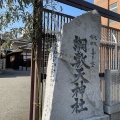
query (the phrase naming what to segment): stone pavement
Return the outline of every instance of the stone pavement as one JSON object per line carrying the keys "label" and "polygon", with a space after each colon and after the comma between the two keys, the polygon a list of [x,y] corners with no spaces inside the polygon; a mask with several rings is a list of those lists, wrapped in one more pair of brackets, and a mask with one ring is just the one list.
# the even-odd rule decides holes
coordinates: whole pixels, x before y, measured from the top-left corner
{"label": "stone pavement", "polygon": [[30,97],[30,71],[19,71],[9,70],[5,70],[4,73],[0,74],[0,120],[28,120],[29,116]]}

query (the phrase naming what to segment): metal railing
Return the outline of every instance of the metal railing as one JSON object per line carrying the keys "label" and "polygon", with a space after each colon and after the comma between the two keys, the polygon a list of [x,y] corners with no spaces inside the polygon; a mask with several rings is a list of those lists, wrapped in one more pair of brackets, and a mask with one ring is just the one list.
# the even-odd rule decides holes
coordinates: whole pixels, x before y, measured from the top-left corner
{"label": "metal railing", "polygon": [[[101,31],[101,41],[100,48],[100,52],[99,56],[100,55],[99,59],[100,61],[99,66],[99,70],[100,72],[104,72],[106,68],[107,69],[117,69],[119,68],[120,52],[120,30],[116,29],[110,27],[102,26]],[[116,42],[115,44],[114,36],[115,37],[117,41]],[[116,48],[117,46],[117,50]]]}
{"label": "metal railing", "polygon": [[[52,45],[52,44],[56,38],[56,34],[57,34],[58,34],[63,27],[63,26],[65,23],[69,23],[74,18],[73,16],[69,16],[61,13],[56,12],[52,12],[51,10],[44,9],[43,16],[43,40],[42,54],[41,65],[42,69],[42,73],[43,93],[43,100],[44,98],[44,90],[45,86],[46,72],[47,65],[49,52]],[[99,70],[100,76],[99,74],[101,81],[101,94],[103,102],[104,100],[104,91],[105,93],[104,79],[103,75],[105,71],[105,69],[115,69],[115,49],[114,38],[112,34],[114,34],[114,35],[117,40],[117,69],[119,68],[120,50],[120,30],[112,28],[105,26],[101,26],[101,38],[99,50]],[[56,33],[55,29],[55,21],[56,20],[58,25],[58,29],[57,33]],[[54,17],[55,19],[54,21]]]}
{"label": "metal railing", "polygon": [[[113,28],[105,26],[101,26],[101,40],[99,57],[99,71],[100,73],[105,71],[105,69],[116,69],[115,66],[116,66],[115,63],[115,46],[113,34],[117,40],[117,70],[119,67],[120,49],[120,30]],[[63,26],[65,23],[69,23],[75,17],[67,15],[58,12],[54,12],[50,10],[46,9],[44,9],[43,14],[43,47],[42,53],[43,53],[42,63],[41,64],[43,68],[42,72],[44,73],[42,74],[46,74],[46,70],[47,64],[48,59],[49,51],[53,42],[56,38],[55,24],[55,20],[57,21],[59,33],[63,27]]]}

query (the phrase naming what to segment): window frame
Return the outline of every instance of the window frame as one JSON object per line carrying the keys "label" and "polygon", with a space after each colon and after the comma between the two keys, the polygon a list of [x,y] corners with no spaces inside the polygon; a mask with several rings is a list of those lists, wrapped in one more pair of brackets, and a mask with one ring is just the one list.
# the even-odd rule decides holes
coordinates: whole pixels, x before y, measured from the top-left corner
{"label": "window frame", "polygon": [[[109,10],[113,12],[115,12],[113,10],[117,9],[117,12],[114,13],[118,13],[118,2],[116,2],[109,5]],[[111,19],[109,19],[109,24],[116,22],[117,21],[115,21]],[[117,5],[113,7],[112,7],[115,3]]]}
{"label": "window frame", "polygon": [[[114,13],[118,13],[118,2],[116,2],[109,5],[109,10],[113,12],[115,12],[112,10],[117,9],[117,12]],[[117,21],[110,19],[109,20],[109,24],[114,23]],[[113,5],[115,4],[117,5],[112,8],[110,7]]]}

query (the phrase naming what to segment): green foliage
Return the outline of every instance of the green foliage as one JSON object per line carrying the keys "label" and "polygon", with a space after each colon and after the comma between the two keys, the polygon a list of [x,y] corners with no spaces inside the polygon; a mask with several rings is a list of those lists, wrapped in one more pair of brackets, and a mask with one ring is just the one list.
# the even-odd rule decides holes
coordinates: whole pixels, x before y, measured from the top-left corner
{"label": "green foliage", "polygon": [[1,50],[5,50],[5,51],[9,50],[12,45],[12,41],[8,40],[2,44],[1,49]]}
{"label": "green foliage", "polygon": [[[11,32],[12,33],[14,38],[15,38],[20,34],[24,32],[24,33],[28,34],[30,32],[29,29],[30,31],[32,27],[33,17],[32,19],[33,15],[32,11],[33,7],[33,0],[0,0],[0,12],[1,10],[0,15],[0,32],[3,31],[7,31],[5,30],[9,28],[8,27],[12,26],[12,27],[9,32]],[[24,27],[16,28],[17,27],[13,25],[17,22],[18,22],[22,21],[24,25]],[[31,10],[30,12],[26,9],[31,8],[30,10]]]}
{"label": "green foliage", "polygon": [[[30,32],[31,29],[29,28],[32,28],[32,16],[33,0],[0,0],[0,33],[4,36],[7,41],[2,44],[1,49],[3,51],[9,50],[11,45],[12,45],[11,39],[14,39],[18,37],[23,33],[27,34],[23,36],[26,36],[27,37]],[[24,27],[20,27],[18,29],[15,25],[16,22],[20,23],[18,22],[22,21],[24,25]],[[31,12],[28,12],[27,8],[31,8]],[[12,28],[11,29],[7,29],[10,27],[12,26]],[[7,32],[5,31],[10,30]]]}
{"label": "green foliage", "polygon": [[2,37],[5,41],[6,40],[0,47],[1,48],[0,51],[3,55],[6,55],[7,50],[11,50],[10,49],[13,43],[13,42],[10,40],[14,38],[11,38],[14,36],[10,35],[12,34],[7,32],[3,34],[2,33]]}
{"label": "green foliage", "polygon": [[[7,31],[5,30],[9,28],[8,27],[12,26],[12,28],[10,30],[11,34],[12,32],[13,38],[17,38],[19,34],[25,33],[24,34],[23,36],[29,39],[33,38],[32,37],[33,29],[33,9],[37,9],[36,11],[42,10],[37,8],[39,8],[40,4],[39,6],[40,1],[43,1],[41,0],[36,0],[37,1],[38,6],[36,7],[34,2],[32,1],[36,1],[34,0],[0,0],[0,12],[1,10],[0,15],[0,32],[5,31]],[[56,10],[56,7],[58,3],[53,0],[43,0],[44,6],[44,8],[49,8],[53,10]],[[19,22],[22,21],[24,25],[24,27],[15,28],[17,27],[15,26],[14,26],[16,22]],[[36,21],[38,20],[38,16],[35,17]],[[35,23],[38,24],[38,28],[39,27],[39,23]],[[60,8],[62,8],[61,6]]]}

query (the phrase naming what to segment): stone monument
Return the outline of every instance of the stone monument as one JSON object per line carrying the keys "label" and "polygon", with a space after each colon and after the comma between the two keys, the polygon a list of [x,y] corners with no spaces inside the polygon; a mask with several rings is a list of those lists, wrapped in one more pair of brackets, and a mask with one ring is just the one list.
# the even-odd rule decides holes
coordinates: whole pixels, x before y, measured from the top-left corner
{"label": "stone monument", "polygon": [[63,28],[63,35],[62,40],[55,41],[52,48],[51,52],[49,56],[49,60],[48,64],[47,73],[46,86],[44,106],[42,118],[42,120],[109,120],[109,117],[103,113],[103,104],[101,100],[100,90],[99,67],[99,48],[101,32],[101,27],[100,16],[97,11],[93,10],[95,11],[89,12],[87,13],[75,18],[71,22],[64,25]]}
{"label": "stone monument", "polygon": [[106,70],[105,73],[105,98],[104,111],[109,114],[110,114],[111,117],[113,117],[112,120],[117,119],[115,120],[120,120],[120,71],[118,70]]}

